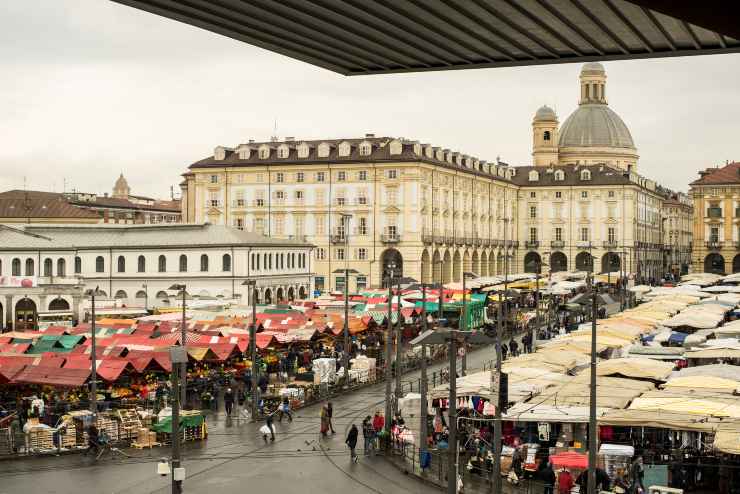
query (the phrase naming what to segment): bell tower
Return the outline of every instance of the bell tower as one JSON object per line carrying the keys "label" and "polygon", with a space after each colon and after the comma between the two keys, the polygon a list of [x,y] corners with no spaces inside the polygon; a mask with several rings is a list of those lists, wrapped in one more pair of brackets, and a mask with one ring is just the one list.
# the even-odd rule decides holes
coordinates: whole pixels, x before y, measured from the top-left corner
{"label": "bell tower", "polygon": [[558,128],[559,124],[557,116],[553,109],[546,105],[538,109],[534,117],[532,125],[533,131],[533,164],[536,166],[550,166],[558,163]]}
{"label": "bell tower", "polygon": [[579,104],[607,104],[606,93],[606,74],[604,66],[597,62],[590,62],[583,65],[579,78],[581,87]]}

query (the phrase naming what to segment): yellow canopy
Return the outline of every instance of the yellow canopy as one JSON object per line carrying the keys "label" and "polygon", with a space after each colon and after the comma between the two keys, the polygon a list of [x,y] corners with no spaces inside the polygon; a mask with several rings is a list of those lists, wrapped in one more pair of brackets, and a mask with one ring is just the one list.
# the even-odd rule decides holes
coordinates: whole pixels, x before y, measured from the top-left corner
{"label": "yellow canopy", "polygon": [[684,354],[686,358],[696,358],[694,359],[703,358],[740,358],[740,348],[707,348],[702,350],[688,351]]}
{"label": "yellow canopy", "polygon": [[209,350],[209,348],[205,347],[191,347],[187,346],[186,349],[189,356],[198,361],[201,361],[205,357]]}
{"label": "yellow canopy", "polygon": [[647,358],[635,357],[637,358],[618,358],[601,361],[597,365],[597,375],[602,376],[616,375],[617,374],[627,377],[660,380],[664,380],[671,375],[674,367],[673,363],[659,361]]}
{"label": "yellow canopy", "polygon": [[740,388],[740,382],[734,380],[711,376],[687,376],[685,377],[679,377],[669,380],[664,386],[665,389],[674,388],[707,389],[715,390],[721,392],[723,391],[731,393]]}

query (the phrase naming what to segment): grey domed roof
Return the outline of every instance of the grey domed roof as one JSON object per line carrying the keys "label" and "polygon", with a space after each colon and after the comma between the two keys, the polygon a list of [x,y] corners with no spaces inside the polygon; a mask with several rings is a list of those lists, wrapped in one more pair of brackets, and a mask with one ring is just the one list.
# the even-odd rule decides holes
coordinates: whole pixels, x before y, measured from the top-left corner
{"label": "grey domed roof", "polygon": [[546,105],[544,105],[538,109],[535,115],[534,120],[557,120],[557,116],[554,110]]}
{"label": "grey domed roof", "polygon": [[601,63],[597,62],[588,62],[583,65],[582,68],[581,72],[592,71],[604,72],[605,74],[605,69],[603,65]]}
{"label": "grey domed roof", "polygon": [[635,148],[633,140],[627,127],[619,116],[606,105],[602,104],[583,104],[568,117],[560,128],[559,147],[602,147]]}

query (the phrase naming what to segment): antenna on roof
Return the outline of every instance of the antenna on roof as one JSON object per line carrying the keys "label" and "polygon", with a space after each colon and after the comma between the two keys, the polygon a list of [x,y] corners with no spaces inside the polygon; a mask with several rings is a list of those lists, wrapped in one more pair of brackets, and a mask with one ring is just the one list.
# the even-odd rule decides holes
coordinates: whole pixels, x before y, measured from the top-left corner
{"label": "antenna on roof", "polygon": [[271,142],[276,142],[278,141],[277,130],[277,118],[275,118],[274,123],[273,134],[271,137]]}

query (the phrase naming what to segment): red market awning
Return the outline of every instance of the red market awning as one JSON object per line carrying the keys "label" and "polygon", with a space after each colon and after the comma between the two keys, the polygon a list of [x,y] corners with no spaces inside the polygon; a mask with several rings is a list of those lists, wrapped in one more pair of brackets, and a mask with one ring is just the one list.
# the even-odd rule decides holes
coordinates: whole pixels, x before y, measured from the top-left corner
{"label": "red market awning", "polygon": [[129,365],[132,370],[133,366],[125,359],[105,359],[98,362],[96,369],[97,374],[105,380],[109,382],[115,382],[120,376],[127,368]]}
{"label": "red market awning", "polygon": [[574,452],[563,452],[549,457],[550,462],[556,467],[563,468],[576,468],[583,469],[588,468],[588,459],[587,455]]}
{"label": "red market awning", "polygon": [[86,382],[90,375],[90,369],[75,369],[53,368],[38,366],[27,366],[13,377],[13,383],[35,384],[64,387],[77,387],[81,386]]}

